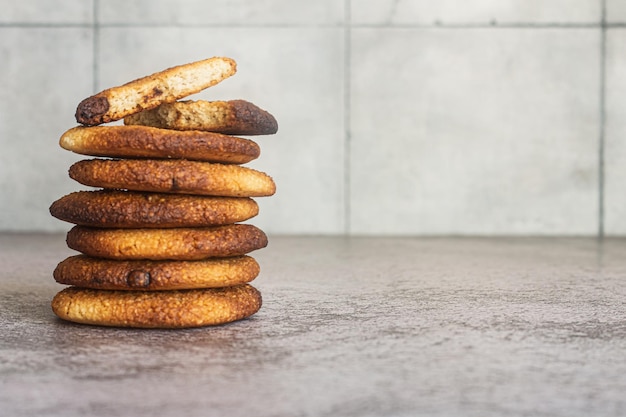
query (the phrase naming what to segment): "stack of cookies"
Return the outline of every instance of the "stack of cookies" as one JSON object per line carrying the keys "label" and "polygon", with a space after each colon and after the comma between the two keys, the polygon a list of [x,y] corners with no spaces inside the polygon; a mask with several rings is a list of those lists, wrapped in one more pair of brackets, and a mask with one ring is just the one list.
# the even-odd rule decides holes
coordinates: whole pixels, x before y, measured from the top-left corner
{"label": "stack of cookies", "polygon": [[[236,64],[232,59],[216,57],[169,69],[101,92],[82,101],[77,108],[76,119],[81,125],[63,133],[59,143],[64,149],[97,158],[79,161],[70,167],[69,174],[72,179],[98,190],[74,192],[54,202],[49,210],[54,217],[76,225],[67,233],[67,246],[81,253],[63,260],[54,271],[56,281],[70,286],[57,294],[52,301],[53,311],[61,318],[75,322],[97,325],[154,328],[179,328],[221,324],[245,318],[257,312],[261,305],[261,293],[249,284],[259,273],[259,264],[247,253],[267,246],[267,236],[255,226],[241,223],[258,214],[258,204],[251,198],[274,195],[276,185],[268,175],[241,165],[259,157],[260,151],[256,142],[236,136],[274,134],[278,125],[271,114],[246,101],[179,101],[185,97],[216,84],[236,73]],[[99,125],[123,119],[124,125]]]}

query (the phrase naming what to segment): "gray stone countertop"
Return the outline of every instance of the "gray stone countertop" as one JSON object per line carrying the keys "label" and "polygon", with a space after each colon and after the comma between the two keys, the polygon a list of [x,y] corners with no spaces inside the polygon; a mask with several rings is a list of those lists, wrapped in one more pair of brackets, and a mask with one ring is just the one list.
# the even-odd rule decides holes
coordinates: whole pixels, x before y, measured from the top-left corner
{"label": "gray stone countertop", "polygon": [[0,243],[0,416],[291,416],[626,416],[626,239],[603,240],[568,238],[389,238],[270,237],[270,247],[254,253],[263,270],[253,284],[263,293],[264,306],[253,318],[223,326],[174,331],[101,328],[63,322],[54,316],[48,303],[61,287],[50,275],[57,263],[73,252],[66,248],[62,234],[1,234]]}

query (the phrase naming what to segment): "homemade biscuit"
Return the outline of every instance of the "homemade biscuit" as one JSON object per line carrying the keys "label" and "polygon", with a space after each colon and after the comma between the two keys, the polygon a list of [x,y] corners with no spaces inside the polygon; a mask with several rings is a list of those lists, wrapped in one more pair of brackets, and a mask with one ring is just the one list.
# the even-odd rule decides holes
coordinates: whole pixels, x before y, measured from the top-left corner
{"label": "homemade biscuit", "polygon": [[125,125],[144,125],[167,129],[184,130],[195,130],[216,132],[237,135],[263,135],[276,133],[278,128],[277,122],[271,114],[251,103],[243,100],[221,101],[182,101],[163,104],[156,108],[131,115],[124,119]]}
{"label": "homemade biscuit", "polygon": [[70,167],[69,174],[71,178],[85,185],[113,189],[124,189],[140,191],[237,197],[253,197],[268,196],[275,193],[275,185],[272,179],[266,174],[249,168],[236,165],[213,164],[205,162],[182,160],[137,160],[123,159],[119,160],[99,159],[77,161]]}
{"label": "homemade biscuit", "polygon": [[247,283],[237,286],[221,288],[166,291],[120,291],[85,289],[86,288],[69,287],[56,294],[51,303],[53,312],[62,319],[78,323],[107,326],[146,328],[182,328],[224,324],[249,317],[258,311],[262,303],[261,293]]}
{"label": "homemade biscuit", "polygon": [[255,259],[246,255],[241,256],[194,261],[156,261],[142,260],[130,261],[112,260],[90,257],[83,255],[74,255],[60,262],[52,274],[58,283],[87,288],[115,290],[166,290],[208,288],[234,286],[252,281],[260,272],[259,266]]}
{"label": "homemade biscuit", "polygon": [[61,137],[59,142],[61,147],[79,154],[120,158],[173,158],[237,164],[243,164],[255,159],[260,155],[260,149],[257,143],[250,140],[212,132],[167,130],[146,126],[97,126],[89,127],[79,126],[68,130]]}
{"label": "homemade biscuit", "polygon": [[267,246],[268,241],[265,233],[255,226],[246,224],[236,224],[209,228],[136,229],[109,229],[75,226],[68,232],[66,241],[69,248],[73,249],[89,256],[123,260],[136,260],[140,259],[161,260],[197,260],[215,257],[223,257],[238,256]]}
{"label": "homemade biscuit", "polygon": [[69,194],[54,202],[50,208],[50,212],[54,217],[74,224],[97,227],[124,228],[159,228],[182,227],[200,227],[224,225],[243,221],[258,215],[258,204],[248,197],[214,197],[176,194],[148,193],[126,191],[100,190],[98,191],[80,191]]}
{"label": "homemade biscuit", "polygon": [[86,125],[96,125],[121,119],[127,116],[143,110],[155,108],[161,104],[175,101],[214,85],[231,76],[236,72],[236,64],[233,59],[221,57],[216,57],[208,59],[174,67],[162,71],[101,92],[84,100],[78,105],[75,116],[78,123]]}

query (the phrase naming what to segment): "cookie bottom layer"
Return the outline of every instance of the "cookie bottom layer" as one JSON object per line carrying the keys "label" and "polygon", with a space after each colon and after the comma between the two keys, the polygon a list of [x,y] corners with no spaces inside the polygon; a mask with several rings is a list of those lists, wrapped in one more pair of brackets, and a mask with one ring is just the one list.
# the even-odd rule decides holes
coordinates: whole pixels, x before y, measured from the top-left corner
{"label": "cookie bottom layer", "polygon": [[249,317],[260,309],[262,302],[260,291],[247,284],[223,288],[169,291],[123,291],[97,290],[74,287],[69,287],[59,292],[52,300],[52,308],[55,314],[62,319],[78,323],[103,326],[145,328],[185,328],[224,324]]}

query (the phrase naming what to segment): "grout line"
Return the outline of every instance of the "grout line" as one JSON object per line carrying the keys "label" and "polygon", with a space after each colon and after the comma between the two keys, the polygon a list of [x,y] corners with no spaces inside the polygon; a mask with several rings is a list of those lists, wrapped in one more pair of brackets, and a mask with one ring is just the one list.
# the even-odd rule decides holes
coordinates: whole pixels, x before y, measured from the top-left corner
{"label": "grout line", "polygon": [[284,28],[328,28],[332,29],[342,28],[346,25],[342,23],[321,23],[317,24],[297,23],[239,23],[235,22],[227,23],[209,23],[205,24],[191,23],[162,23],[154,22],[155,23],[134,22],[130,23],[122,22],[101,23],[101,27],[112,28],[194,28],[198,29],[205,28],[233,28],[237,29],[258,28],[275,28],[279,29]]}
{"label": "grout line", "polygon": [[[560,23],[556,22],[544,23],[518,22],[498,23],[494,21],[482,23],[468,23],[464,22],[454,23],[444,23],[437,21],[430,23],[352,23],[348,21],[344,23],[332,24],[295,24],[281,23],[271,24],[226,23],[204,24],[182,23],[146,23],[136,22],[130,23],[118,22],[104,23],[98,22],[98,28],[287,28],[328,28],[328,29],[349,27],[354,28],[418,29],[513,29],[518,28],[541,29],[577,29],[586,28],[590,29],[607,28],[626,28],[626,22],[596,23]],[[0,28],[64,28],[81,27],[86,28],[93,26],[88,23],[69,23],[23,22],[0,22]],[[94,0],[94,18],[97,13],[96,9],[98,0]]]}
{"label": "grout line", "polygon": [[599,118],[600,120],[598,144],[598,236],[601,240],[605,235],[605,144],[606,100],[606,39],[607,35],[606,16],[606,0],[602,0],[602,5],[600,47],[600,84],[599,99],[600,103],[599,110]]}
{"label": "grout line", "polygon": [[351,113],[351,23],[351,0],[344,0],[344,22],[344,100],[344,164],[343,181],[344,185],[343,189],[344,213],[344,234],[349,237],[352,233],[351,216]]}
{"label": "grout line", "polygon": [[57,23],[35,22],[32,23],[28,22],[0,22],[0,28],[59,28],[89,28],[93,25],[89,23]]}
{"label": "grout line", "polygon": [[409,29],[413,28],[418,29],[482,29],[486,28],[493,29],[514,29],[518,28],[539,29],[549,29],[553,28],[564,29],[578,29],[583,28],[596,29],[602,26],[597,23],[560,23],[556,22],[546,23],[518,22],[513,22],[499,23],[495,21],[480,23],[470,23],[466,22],[450,23],[443,23],[439,21],[431,23],[363,23],[351,25],[352,27],[359,28],[390,28]]}
{"label": "grout line", "polygon": [[93,83],[92,87],[93,91],[93,95],[97,93],[99,89],[99,62],[100,40],[100,28],[98,10],[99,0],[93,0],[93,67],[92,69],[93,73]]}

